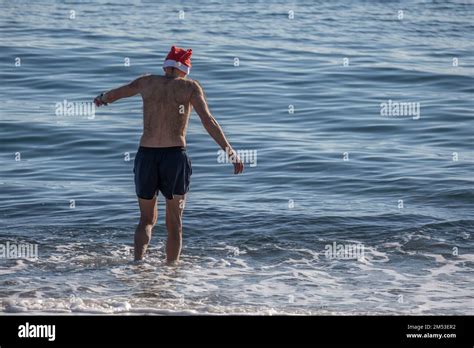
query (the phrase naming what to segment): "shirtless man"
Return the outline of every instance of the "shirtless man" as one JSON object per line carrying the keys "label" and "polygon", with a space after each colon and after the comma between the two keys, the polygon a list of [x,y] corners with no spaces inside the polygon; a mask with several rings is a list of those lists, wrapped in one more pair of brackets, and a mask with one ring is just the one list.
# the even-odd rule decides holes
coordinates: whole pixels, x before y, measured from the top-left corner
{"label": "shirtless man", "polygon": [[186,152],[186,131],[192,107],[197,112],[205,129],[223,150],[227,150],[234,167],[234,174],[243,173],[243,164],[227,140],[220,126],[210,112],[201,86],[197,81],[185,78],[190,71],[192,49],[186,50],[173,46],[163,65],[165,76],[146,75],[138,78],[130,83],[102,94],[95,98],[94,102],[97,107],[111,103],[123,98],[130,97],[140,94],[143,101],[143,132],[134,164],[135,185],[140,209],[140,220],[135,232],[135,260],[142,260],[151,239],[152,229],[157,220],[157,195],[159,190],[166,199],[166,222],[167,232],[166,255],[168,263],[176,263],[179,259],[182,241],[182,217],[186,195],[189,189],[190,177],[192,173],[191,162]]}

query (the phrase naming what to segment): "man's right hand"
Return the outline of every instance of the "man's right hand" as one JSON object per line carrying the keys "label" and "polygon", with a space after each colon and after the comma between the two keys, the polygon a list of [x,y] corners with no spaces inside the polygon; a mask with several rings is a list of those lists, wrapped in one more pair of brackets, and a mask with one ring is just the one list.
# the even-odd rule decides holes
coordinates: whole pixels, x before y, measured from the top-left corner
{"label": "man's right hand", "polygon": [[242,173],[244,169],[244,165],[237,153],[233,150],[232,151],[229,157],[234,166],[234,174],[238,174]]}

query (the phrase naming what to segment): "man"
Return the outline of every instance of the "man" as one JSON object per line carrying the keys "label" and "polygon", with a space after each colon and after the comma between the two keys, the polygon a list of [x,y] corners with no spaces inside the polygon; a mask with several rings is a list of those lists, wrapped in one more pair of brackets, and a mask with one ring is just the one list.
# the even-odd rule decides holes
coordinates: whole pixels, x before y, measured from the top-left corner
{"label": "man", "polygon": [[157,220],[157,195],[159,190],[166,199],[166,219],[167,235],[166,254],[168,263],[176,263],[179,259],[182,241],[182,217],[186,195],[189,189],[190,177],[192,173],[191,162],[186,152],[186,131],[192,107],[196,110],[204,127],[210,135],[223,150],[227,150],[234,166],[234,174],[243,173],[243,164],[227,140],[221,128],[210,112],[202,88],[198,82],[184,77],[190,72],[192,49],[186,50],[173,46],[162,66],[166,76],[147,75],[140,77],[128,84],[101,94],[93,100],[97,107],[111,103],[120,99],[140,94],[143,100],[143,132],[134,164],[135,185],[140,209],[140,220],[135,232],[135,260],[142,260],[151,239],[152,229]]}

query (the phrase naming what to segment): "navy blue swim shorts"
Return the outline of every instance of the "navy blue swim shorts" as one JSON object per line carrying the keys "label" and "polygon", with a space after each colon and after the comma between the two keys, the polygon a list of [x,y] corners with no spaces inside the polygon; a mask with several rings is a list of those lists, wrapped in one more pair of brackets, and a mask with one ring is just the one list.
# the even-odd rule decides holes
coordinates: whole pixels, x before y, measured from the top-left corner
{"label": "navy blue swim shorts", "polygon": [[173,195],[184,195],[189,191],[190,179],[192,172],[191,161],[184,147],[172,147],[158,148],[144,147],[140,146],[135,158],[134,163],[135,186],[137,197],[144,199],[153,199],[159,190],[167,199],[173,199]]}

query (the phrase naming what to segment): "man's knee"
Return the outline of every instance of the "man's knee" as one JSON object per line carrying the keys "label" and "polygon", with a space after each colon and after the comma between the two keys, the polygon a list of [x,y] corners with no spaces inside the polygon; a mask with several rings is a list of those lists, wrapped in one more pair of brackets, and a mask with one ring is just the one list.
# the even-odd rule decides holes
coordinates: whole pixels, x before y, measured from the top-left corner
{"label": "man's knee", "polygon": [[156,217],[152,216],[142,215],[140,218],[139,224],[145,229],[147,230],[153,228],[153,227],[156,223]]}

